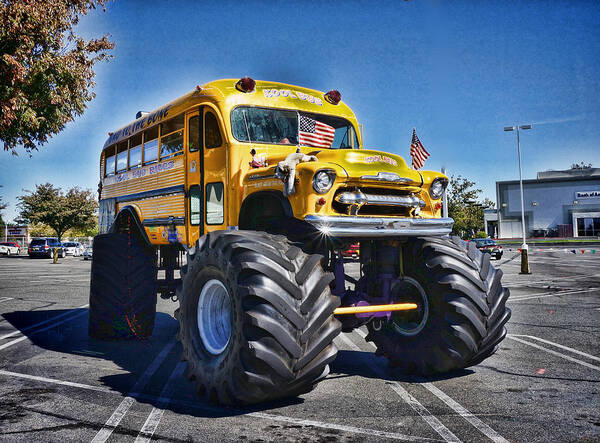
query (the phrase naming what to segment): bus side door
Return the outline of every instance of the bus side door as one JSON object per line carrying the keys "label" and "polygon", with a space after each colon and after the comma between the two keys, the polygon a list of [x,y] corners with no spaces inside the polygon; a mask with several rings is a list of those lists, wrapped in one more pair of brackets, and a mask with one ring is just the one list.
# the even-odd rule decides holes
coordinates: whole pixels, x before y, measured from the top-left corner
{"label": "bus side door", "polygon": [[186,113],[187,131],[187,146],[186,153],[187,157],[186,190],[188,203],[186,208],[187,216],[187,244],[193,246],[195,243],[204,232],[203,225],[203,209],[204,205],[203,200],[203,162],[204,158],[202,120],[199,110]]}
{"label": "bus side door", "polygon": [[206,106],[202,108],[203,119],[202,124],[204,137],[203,150],[204,148],[203,171],[204,195],[205,202],[204,211],[206,232],[227,229],[226,223],[225,204],[227,180],[227,156],[225,139],[223,131],[223,125],[218,111],[210,106]]}

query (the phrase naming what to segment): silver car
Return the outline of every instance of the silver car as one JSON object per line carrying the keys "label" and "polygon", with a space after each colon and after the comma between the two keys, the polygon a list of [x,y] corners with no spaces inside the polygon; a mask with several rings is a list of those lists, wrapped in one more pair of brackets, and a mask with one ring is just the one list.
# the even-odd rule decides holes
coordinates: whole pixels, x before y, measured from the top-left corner
{"label": "silver car", "polygon": [[83,254],[83,259],[86,260],[91,260],[93,255],[93,250],[92,246],[87,246],[84,251]]}
{"label": "silver car", "polygon": [[78,242],[63,242],[63,246],[65,250],[66,255],[71,255],[75,257],[82,255],[84,253],[84,249],[82,245]]}

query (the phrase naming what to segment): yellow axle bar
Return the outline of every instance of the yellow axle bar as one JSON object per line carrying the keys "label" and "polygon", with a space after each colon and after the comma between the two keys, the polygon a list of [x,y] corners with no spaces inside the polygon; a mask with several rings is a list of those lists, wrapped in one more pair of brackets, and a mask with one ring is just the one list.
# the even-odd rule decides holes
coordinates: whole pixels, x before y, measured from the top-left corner
{"label": "yellow axle bar", "polygon": [[414,303],[400,303],[398,304],[374,305],[361,306],[341,307],[334,309],[334,315],[354,314],[363,313],[381,312],[394,311],[400,311],[416,309],[418,308],[418,305]]}

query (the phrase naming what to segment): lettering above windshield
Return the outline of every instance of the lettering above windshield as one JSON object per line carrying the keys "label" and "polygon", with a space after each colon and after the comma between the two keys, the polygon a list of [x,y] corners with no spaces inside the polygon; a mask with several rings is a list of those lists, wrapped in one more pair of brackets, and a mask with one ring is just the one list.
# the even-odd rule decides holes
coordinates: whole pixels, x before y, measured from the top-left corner
{"label": "lettering above windshield", "polygon": [[295,91],[284,89],[264,89],[263,91],[265,98],[285,97],[297,99],[311,103],[320,106],[323,104],[322,99],[313,96],[309,94],[303,93],[299,91]]}

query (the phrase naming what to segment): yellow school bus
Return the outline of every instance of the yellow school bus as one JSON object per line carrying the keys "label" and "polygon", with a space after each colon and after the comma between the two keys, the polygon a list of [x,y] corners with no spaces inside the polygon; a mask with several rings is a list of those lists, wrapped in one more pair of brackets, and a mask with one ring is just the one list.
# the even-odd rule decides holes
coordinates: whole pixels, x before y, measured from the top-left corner
{"label": "yellow school bus", "polygon": [[[508,295],[487,255],[455,238],[448,238],[454,221],[441,215],[442,200],[449,178],[437,172],[411,169],[400,155],[364,148],[359,123],[336,89],[325,93],[310,88],[246,78],[212,81],[151,112],[138,112],[134,121],[110,133],[99,158],[100,235],[95,238],[90,299],[90,334],[97,338],[141,338],[151,335],[156,311],[156,294],[178,301],[179,339],[198,393],[214,402],[229,404],[255,403],[308,392],[325,374],[337,351],[332,339],[340,332],[366,325],[379,351],[406,372],[425,374],[443,372],[476,364],[494,353],[506,332],[504,326],[511,312],[504,306]],[[341,251],[360,241],[360,277],[347,276]]]}

